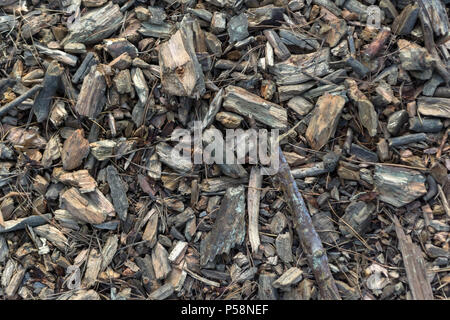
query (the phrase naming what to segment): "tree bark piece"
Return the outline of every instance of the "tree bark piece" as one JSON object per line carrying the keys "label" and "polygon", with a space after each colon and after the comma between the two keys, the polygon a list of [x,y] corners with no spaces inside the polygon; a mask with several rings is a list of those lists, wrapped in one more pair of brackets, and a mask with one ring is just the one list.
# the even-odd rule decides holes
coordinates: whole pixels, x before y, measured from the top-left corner
{"label": "tree bark piece", "polygon": [[271,46],[273,47],[275,55],[282,61],[288,59],[291,55],[288,49],[284,43],[281,40],[276,32],[270,29],[268,29],[263,32]]}
{"label": "tree bark piece", "polygon": [[287,125],[287,111],[279,105],[263,99],[260,97],[249,92],[242,88],[234,86],[228,86],[225,90],[225,94],[223,106],[226,110],[240,114],[246,117],[252,116],[254,119],[270,127],[284,129]]}
{"label": "tree bark piece", "polygon": [[78,60],[76,56],[69,54],[63,51],[59,50],[50,49],[44,46],[38,44],[34,44],[34,45],[38,50],[41,53],[50,57],[55,60],[73,67],[77,64]]}
{"label": "tree bark piece", "polygon": [[403,261],[406,271],[409,285],[414,300],[434,300],[433,292],[426,273],[426,267],[422,252],[418,246],[413,243],[410,236],[405,234],[401,226],[397,217],[393,216],[394,223],[398,241],[398,245],[403,257]]}
{"label": "tree bark piece", "polygon": [[205,86],[204,77],[200,63],[198,61],[194,46],[194,39],[192,27],[193,22],[198,24],[198,20],[194,22],[189,20],[166,42],[161,45],[159,51],[159,60],[161,76],[161,81],[163,88],[167,93],[178,96],[185,96],[195,98],[199,98],[205,91]]}
{"label": "tree bark piece", "polygon": [[245,237],[245,192],[244,188],[241,184],[240,186],[228,188],[224,198],[223,199],[215,222],[213,228],[202,241],[200,245],[200,264],[203,266],[214,259],[217,255],[225,253],[228,254],[231,248],[242,243]]}
{"label": "tree bark piece", "polygon": [[94,286],[101,268],[102,260],[101,254],[99,253],[97,249],[91,249],[87,262],[85,275],[83,281],[83,285],[85,288],[89,288],[93,286]]}
{"label": "tree bark piece", "polygon": [[313,149],[320,150],[334,134],[342,111],[345,104],[345,99],[340,96],[334,96],[327,94],[319,98],[313,111],[313,114],[306,131],[306,138]]}
{"label": "tree bark piece", "polygon": [[450,99],[445,98],[425,97],[420,97],[417,102],[418,107],[417,111],[421,114],[427,116],[447,118],[450,118]]}
{"label": "tree bark piece", "polygon": [[112,164],[106,168],[107,181],[111,192],[111,198],[112,198],[115,210],[119,216],[122,221],[125,221],[127,217],[127,213],[129,205],[128,204],[128,200],[126,195],[126,191],[124,187],[124,183],[120,177],[119,178],[119,173],[116,168]]}
{"label": "tree bark piece", "polygon": [[38,122],[44,122],[48,117],[52,100],[56,92],[61,85],[61,77],[64,71],[64,67],[63,69],[56,60],[53,60],[48,67],[44,77],[43,88],[39,93],[35,99],[33,107],[33,111],[36,116]]}
{"label": "tree bark piece", "polygon": [[427,193],[425,182],[426,178],[418,171],[384,165],[376,165],[374,173],[374,182],[376,189],[379,193],[379,199],[396,207],[401,207],[421,197]]}
{"label": "tree bark piece", "polygon": [[83,159],[89,154],[90,149],[88,140],[84,138],[83,129],[76,129],[72,134],[64,143],[61,156],[64,170],[72,170],[78,167],[82,164]]}
{"label": "tree bark piece", "polygon": [[95,193],[81,194],[76,188],[72,187],[66,191],[61,195],[61,206],[68,211],[76,218],[84,222],[95,224],[100,224],[104,222],[106,218],[107,214],[111,213],[111,204],[107,207],[99,206],[100,202],[94,194]]}
{"label": "tree bark piece", "polygon": [[123,15],[118,5],[108,1],[108,4],[103,7],[88,12],[69,26],[69,34],[62,40],[61,44],[65,45],[69,43],[73,43],[94,44],[108,37],[121,26]]}
{"label": "tree bark piece", "polygon": [[73,172],[67,172],[63,173],[56,178],[63,183],[79,188],[80,193],[84,193],[91,192],[95,191],[97,184],[96,180],[89,174],[88,170],[81,170]]}
{"label": "tree bark piece", "polygon": [[262,182],[262,177],[259,167],[258,169],[255,165],[251,170],[249,181],[247,204],[248,208],[249,225],[248,230],[248,235],[252,250],[255,254],[258,251],[260,243],[259,230],[258,231],[259,219],[259,210],[260,198]]}
{"label": "tree bark piece", "polygon": [[372,103],[366,96],[366,95],[361,92],[357,86],[356,81],[352,79],[347,79],[345,82],[348,89],[348,95],[351,100],[357,105],[358,109],[358,114],[362,124],[368,131],[369,135],[373,137],[376,135],[378,126],[378,116]]}
{"label": "tree bark piece", "polygon": [[24,229],[27,225],[31,227],[35,227],[48,223],[52,216],[51,214],[43,214],[45,215],[34,216],[30,216],[25,218],[21,218],[13,220],[9,220],[4,222],[4,226],[0,226],[0,234]]}
{"label": "tree bark piece", "polygon": [[96,118],[97,116],[102,110],[106,100],[105,94],[106,90],[106,82],[105,77],[100,66],[93,66],[90,71],[88,75],[84,78],[82,87],[80,92],[78,98],[77,104],[75,105],[75,109],[78,114],[84,116],[91,118]]}
{"label": "tree bark piece", "polygon": [[286,200],[290,209],[303,251],[306,253],[309,266],[312,270],[318,286],[320,294],[320,298],[324,300],[340,300],[341,298],[330,270],[326,253],[321,241],[314,227],[309,213],[302,196],[299,191],[296,183],[290,171],[290,169],[284,157],[282,150],[279,150],[280,166],[277,175]]}

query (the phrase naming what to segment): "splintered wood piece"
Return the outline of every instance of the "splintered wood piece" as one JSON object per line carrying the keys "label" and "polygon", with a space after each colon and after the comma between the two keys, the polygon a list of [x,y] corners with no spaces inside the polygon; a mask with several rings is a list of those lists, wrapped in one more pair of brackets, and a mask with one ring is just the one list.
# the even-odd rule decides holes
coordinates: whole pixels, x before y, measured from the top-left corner
{"label": "splintered wood piece", "polygon": [[102,261],[100,271],[104,271],[109,265],[112,261],[117,251],[119,243],[119,239],[117,235],[113,235],[109,236],[106,242],[101,251],[101,257]]}
{"label": "splintered wood piece", "polygon": [[82,86],[79,94],[77,103],[74,109],[79,115],[84,116],[91,118],[96,118],[102,110],[106,100],[105,94],[106,88],[106,82],[104,74],[101,66],[92,66],[89,72],[85,78],[84,78]]}
{"label": "splintered wood piece", "polygon": [[224,89],[222,87],[216,94],[213,99],[206,114],[205,115],[202,121],[202,130],[208,127],[214,120],[216,115],[220,109],[222,105],[223,97],[223,93]]}
{"label": "splintered wood piece", "polygon": [[170,263],[168,257],[169,257],[168,253],[164,247],[158,242],[154,248],[152,254],[152,262],[156,278],[159,280],[165,279],[168,275],[170,273],[171,269]]}
{"label": "splintered wood piece", "polygon": [[419,172],[414,170],[383,165],[376,165],[374,173],[374,184],[381,200],[390,204],[396,207],[401,207],[421,197],[427,193],[427,190],[425,184],[426,178]]}
{"label": "splintered wood piece", "polygon": [[62,152],[61,156],[64,170],[72,170],[78,167],[82,164],[83,159],[89,154],[90,149],[88,140],[84,138],[84,133],[83,129],[76,129],[72,134],[64,143]]}
{"label": "splintered wood piece", "polygon": [[170,253],[168,257],[168,260],[172,263],[176,264],[176,265],[180,263],[188,246],[188,243],[183,241],[178,241],[177,243]]}
{"label": "splintered wood piece", "polygon": [[370,43],[364,52],[364,56],[370,59],[374,58],[381,50],[389,37],[392,31],[388,28],[383,28],[377,35],[375,39]]}
{"label": "splintered wood piece", "polygon": [[38,122],[42,122],[46,120],[49,114],[51,104],[52,100],[55,95],[57,90],[61,85],[61,75],[63,74],[64,70],[55,59],[49,65],[45,74],[43,84],[43,89],[41,89],[34,102],[33,109],[34,113]]}
{"label": "splintered wood piece", "polygon": [[171,283],[167,283],[155,290],[148,296],[150,300],[163,300],[167,298],[173,294],[174,292],[174,288]]}
{"label": "splintered wood piece", "polygon": [[43,46],[36,43],[34,45],[38,50],[41,53],[50,57],[55,60],[73,67],[77,64],[78,59],[76,56],[72,55],[60,50],[56,50],[50,49],[44,46]]}
{"label": "splintered wood piece", "polygon": [[270,127],[282,129],[287,127],[287,112],[285,109],[278,105],[249,92],[242,88],[229,85],[225,90],[225,94],[223,106],[226,110],[240,114],[246,117],[252,117],[256,120]]}
{"label": "splintered wood piece", "polygon": [[286,60],[277,63],[271,68],[269,70],[275,77],[276,82],[278,86],[300,84],[312,80],[312,78],[306,74],[312,74],[317,77],[325,76],[333,71],[330,67],[328,62],[330,54],[330,49],[327,48],[320,51],[307,54],[293,55]]}
{"label": "splintered wood piece", "polygon": [[86,265],[86,269],[83,281],[82,282],[83,287],[88,288],[93,287],[97,279],[99,273],[101,269],[102,262],[102,258],[100,253],[99,253],[97,249],[91,249],[89,255]]}
{"label": "splintered wood piece", "polygon": [[95,290],[91,289],[92,290],[80,290],[76,292],[67,299],[69,300],[99,300],[101,299],[99,295]]}
{"label": "splintered wood piece", "polygon": [[284,288],[293,285],[297,284],[302,278],[302,274],[303,274],[302,270],[296,267],[292,267],[285,272],[276,280],[272,283],[273,287],[278,288]]}
{"label": "splintered wood piece", "polygon": [[51,165],[53,161],[58,159],[62,156],[61,155],[62,144],[61,144],[59,135],[53,135],[49,140],[44,151],[41,161],[41,164],[45,167],[47,167]]}
{"label": "splintered wood piece", "polygon": [[9,252],[9,248],[5,238],[4,236],[0,234],[0,263],[2,263],[3,264],[8,256]]}
{"label": "splintered wood piece", "polygon": [[33,149],[34,148],[40,149],[44,147],[46,143],[45,139],[39,135],[37,128],[35,127],[28,129],[16,127],[10,130],[6,139],[14,145],[14,147],[19,149],[24,148],[28,149],[29,148]]}
{"label": "splintered wood piece", "polygon": [[156,209],[152,209],[148,214],[150,216],[144,231],[142,237],[143,240],[148,241],[148,247],[153,248],[153,247],[156,243],[157,239],[158,221],[158,213]]}
{"label": "splintered wood piece", "polygon": [[313,114],[306,131],[306,138],[313,149],[320,150],[334,134],[342,111],[345,104],[345,99],[340,96],[336,96],[325,94],[319,98],[313,111]]}
{"label": "splintered wood piece", "polygon": [[4,227],[0,226],[0,234],[2,233],[11,232],[24,229],[27,225],[31,227],[36,227],[48,223],[52,217],[52,215],[50,214],[45,214],[43,215],[35,216],[31,216],[23,218],[19,218],[14,220],[9,220],[4,222]]}
{"label": "splintered wood piece", "polygon": [[80,193],[84,193],[91,192],[95,191],[97,184],[96,180],[90,176],[88,170],[78,170],[80,171],[62,173],[62,174],[58,176],[58,180],[66,184],[79,188]]}
{"label": "splintered wood piece", "polygon": [[217,215],[217,218],[212,229],[202,241],[200,245],[200,264],[205,265],[209,262],[214,260],[217,255],[225,253],[229,253],[230,249],[237,245],[241,245],[245,237],[245,188],[241,185],[240,186],[228,188],[224,197]]}
{"label": "splintered wood piece", "polygon": [[[99,224],[104,222],[109,212],[110,214],[110,208],[106,207],[102,207],[100,201],[98,201],[99,196],[94,192],[83,194],[80,193],[76,188],[72,187],[66,191],[61,195],[61,205],[70,213],[76,218],[84,222],[95,224]],[[110,207],[113,207],[105,197],[104,201],[108,202]],[[97,189],[96,191],[101,194]]]}
{"label": "splintered wood piece", "polygon": [[75,22],[69,25],[69,34],[62,40],[61,44],[65,45],[69,43],[75,43],[94,44],[108,37],[116,31],[122,24],[123,15],[118,5],[108,1],[108,4],[98,9],[92,10],[80,18],[75,20]]}
{"label": "splintered wood piece", "polygon": [[307,257],[308,264],[313,272],[316,281],[319,288],[320,295],[320,299],[327,300],[342,300],[338,291],[328,263],[328,259],[319,236],[314,227],[309,213],[302,196],[299,191],[282,151],[280,147],[279,153],[280,161],[280,166],[277,175],[287,203],[293,216],[294,224],[299,237],[301,246]]}
{"label": "splintered wood piece", "polygon": [[198,24],[198,20],[187,19],[187,21],[183,20],[181,28],[166,42],[160,45],[159,52],[159,58],[161,81],[164,90],[171,95],[184,96],[195,98],[199,98],[205,91],[205,86],[204,77],[200,63],[198,61],[194,46],[193,24]]}
{"label": "splintered wood piece", "polygon": [[359,89],[355,80],[351,79],[346,79],[345,83],[348,89],[347,93],[350,99],[357,105],[358,109],[358,114],[362,124],[367,130],[370,136],[374,137],[376,135],[378,126],[378,116],[372,103]]}
{"label": "splintered wood piece", "polygon": [[6,297],[12,297],[15,295],[21,284],[26,272],[26,268],[25,268],[21,265],[20,264],[11,279],[4,292]]}
{"label": "splintered wood piece", "polygon": [[200,187],[202,191],[207,192],[216,192],[225,190],[231,187],[238,186],[238,185],[248,183],[248,179],[247,177],[239,179],[236,179],[228,177],[217,177],[219,178],[214,178],[204,179],[202,182]]}
{"label": "splintered wood piece", "polygon": [[111,165],[106,168],[106,176],[109,187],[111,191],[111,198],[112,198],[115,210],[119,216],[122,221],[126,220],[128,208],[128,200],[126,195],[126,191],[124,185],[124,183],[120,177],[118,172],[116,168],[112,165]]}
{"label": "splintered wood piece", "polygon": [[427,116],[437,117],[450,118],[450,99],[446,98],[426,97],[420,97],[417,102],[418,107],[417,111],[421,114]]}
{"label": "splintered wood piece", "polygon": [[68,240],[64,234],[61,231],[54,227],[48,224],[44,225],[43,225],[36,227],[33,229],[36,234],[37,235],[46,239],[64,253],[68,245]]}
{"label": "splintered wood piece", "polygon": [[275,55],[282,61],[288,59],[291,55],[288,48],[286,46],[281,40],[278,35],[275,31],[270,29],[267,29],[263,31],[263,32],[271,46],[273,47]]}
{"label": "splintered wood piece", "polygon": [[405,234],[399,222],[398,218],[394,215],[393,218],[398,241],[398,245],[403,257],[403,261],[406,271],[409,285],[414,300],[434,300],[433,292],[426,273],[426,267],[422,252],[418,246],[413,243],[410,236]]}
{"label": "splintered wood piece", "polygon": [[276,278],[276,275],[272,273],[263,273],[259,275],[258,297],[261,300],[277,300],[278,296],[277,291],[272,285]]}
{"label": "splintered wood piece", "polygon": [[253,166],[251,171],[249,180],[248,195],[247,203],[248,207],[249,224],[248,231],[249,239],[253,252],[255,253],[259,250],[260,240],[258,227],[259,223],[259,212],[260,198],[262,182],[262,177],[259,167]]}
{"label": "splintered wood piece", "polygon": [[158,155],[160,161],[164,164],[177,171],[181,173],[185,173],[192,170],[192,165],[191,158],[187,159],[179,154],[179,152],[175,152],[171,146],[166,143],[162,142],[156,145],[156,152]]}

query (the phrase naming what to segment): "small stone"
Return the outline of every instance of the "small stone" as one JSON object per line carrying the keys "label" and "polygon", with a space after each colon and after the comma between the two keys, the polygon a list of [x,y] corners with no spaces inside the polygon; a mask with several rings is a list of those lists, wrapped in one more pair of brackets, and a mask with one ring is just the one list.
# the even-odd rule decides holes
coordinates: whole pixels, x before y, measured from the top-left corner
{"label": "small stone", "polygon": [[227,128],[234,129],[240,126],[241,122],[243,121],[243,117],[240,116],[236,114],[229,112],[224,111],[216,114],[216,120],[220,122],[221,124]]}
{"label": "small stone", "polygon": [[149,20],[151,16],[150,10],[147,9],[147,8],[140,6],[136,8],[135,9],[136,16],[139,20],[144,22]]}
{"label": "small stone", "polygon": [[404,124],[408,121],[409,117],[408,112],[405,110],[401,110],[394,113],[389,117],[387,127],[388,132],[395,136],[398,135]]}
{"label": "small stone", "polygon": [[82,43],[69,43],[64,46],[64,51],[69,53],[80,54],[86,53],[86,46]]}
{"label": "small stone", "polygon": [[219,12],[214,12],[214,13],[211,20],[211,29],[212,33],[217,34],[224,32],[226,29],[226,17],[225,13]]}

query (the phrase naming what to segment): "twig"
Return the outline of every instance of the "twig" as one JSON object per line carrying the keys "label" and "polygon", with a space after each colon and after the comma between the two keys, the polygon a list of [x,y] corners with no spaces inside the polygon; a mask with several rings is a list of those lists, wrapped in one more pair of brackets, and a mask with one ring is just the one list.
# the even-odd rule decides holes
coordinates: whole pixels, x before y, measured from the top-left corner
{"label": "twig", "polygon": [[277,175],[281,183],[281,186],[295,222],[295,227],[299,236],[300,242],[303,249],[307,256],[309,266],[312,270],[319,288],[320,298],[324,300],[341,300],[341,298],[330,270],[326,253],[321,241],[314,227],[309,213],[302,196],[299,191],[296,183],[292,175],[288,164],[280,147],[279,151],[280,165]]}
{"label": "twig", "polygon": [[35,85],[35,86],[17,98],[7,104],[0,109],[0,116],[2,116],[8,112],[15,107],[19,105],[24,101],[33,95],[42,88],[42,85]]}

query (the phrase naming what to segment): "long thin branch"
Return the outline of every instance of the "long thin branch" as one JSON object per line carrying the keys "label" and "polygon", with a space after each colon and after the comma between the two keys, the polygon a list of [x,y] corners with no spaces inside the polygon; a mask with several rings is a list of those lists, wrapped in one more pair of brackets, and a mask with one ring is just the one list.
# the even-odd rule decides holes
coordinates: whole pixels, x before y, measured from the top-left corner
{"label": "long thin branch", "polygon": [[0,116],[2,116],[8,112],[15,107],[19,105],[24,101],[30,97],[42,88],[42,85],[35,85],[35,86],[14,100],[12,101],[0,108]]}
{"label": "long thin branch", "polygon": [[302,196],[299,191],[296,183],[291,173],[290,168],[280,147],[279,151],[280,165],[277,175],[281,183],[281,186],[295,222],[295,227],[299,236],[300,242],[303,249],[307,256],[309,265],[312,270],[318,286],[320,294],[320,298],[324,300],[341,300],[341,298],[330,270],[326,253],[321,241],[314,227],[309,213]]}

